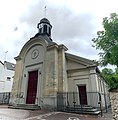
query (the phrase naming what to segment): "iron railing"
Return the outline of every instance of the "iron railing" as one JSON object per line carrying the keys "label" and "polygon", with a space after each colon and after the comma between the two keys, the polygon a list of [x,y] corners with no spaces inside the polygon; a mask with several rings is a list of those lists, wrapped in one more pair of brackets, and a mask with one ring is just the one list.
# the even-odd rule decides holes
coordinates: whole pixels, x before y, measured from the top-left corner
{"label": "iron railing", "polygon": [[0,104],[9,104],[10,94],[9,92],[3,92],[5,93],[0,93]]}
{"label": "iron railing", "polygon": [[[102,95],[98,92],[88,92],[86,93],[86,97],[84,96],[85,98],[84,99],[80,99],[80,97],[79,92],[58,92],[57,95],[57,110],[60,111],[68,111],[69,109],[73,110],[74,113],[77,109],[79,109],[83,110],[84,108],[95,108],[101,111],[101,115],[103,110],[108,108],[108,104],[106,104],[110,101],[108,100],[107,102],[105,97],[107,96]],[[86,102],[81,101],[83,102],[80,101],[80,100],[85,100]],[[83,109],[81,109],[82,107]]]}

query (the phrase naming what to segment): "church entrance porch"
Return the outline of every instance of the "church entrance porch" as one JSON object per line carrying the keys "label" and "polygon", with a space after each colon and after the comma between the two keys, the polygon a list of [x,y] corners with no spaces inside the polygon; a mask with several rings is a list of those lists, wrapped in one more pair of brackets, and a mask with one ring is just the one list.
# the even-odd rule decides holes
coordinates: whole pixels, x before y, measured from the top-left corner
{"label": "church entrance porch", "polygon": [[37,89],[38,73],[38,70],[34,71],[32,71],[28,72],[28,77],[29,75],[28,80],[28,84],[27,91],[26,104],[35,104],[36,97]]}

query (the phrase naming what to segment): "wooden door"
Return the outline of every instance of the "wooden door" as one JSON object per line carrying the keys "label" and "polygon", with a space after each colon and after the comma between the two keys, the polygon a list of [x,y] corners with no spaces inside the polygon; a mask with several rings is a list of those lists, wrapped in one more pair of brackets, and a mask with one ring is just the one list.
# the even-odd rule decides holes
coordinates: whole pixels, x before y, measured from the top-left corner
{"label": "wooden door", "polygon": [[86,89],[86,85],[81,85],[83,86],[78,86],[79,92],[80,105],[87,105],[87,96]]}
{"label": "wooden door", "polygon": [[38,75],[38,70],[34,71],[32,71],[28,73],[29,75],[28,82],[27,93],[26,104],[35,104],[36,95],[37,91],[37,87]]}

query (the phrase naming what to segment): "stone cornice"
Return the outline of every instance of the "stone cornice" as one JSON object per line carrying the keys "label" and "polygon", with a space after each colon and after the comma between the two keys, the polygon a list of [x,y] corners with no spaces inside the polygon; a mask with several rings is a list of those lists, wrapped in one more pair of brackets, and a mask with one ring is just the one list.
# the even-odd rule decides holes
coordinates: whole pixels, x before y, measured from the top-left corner
{"label": "stone cornice", "polygon": [[13,59],[17,60],[19,60],[23,59],[19,56],[18,56]]}
{"label": "stone cornice", "polygon": [[56,44],[51,45],[47,46],[48,51],[49,49],[58,48],[58,45]]}
{"label": "stone cornice", "polygon": [[55,44],[47,46],[47,49],[51,49],[55,48],[60,49],[64,49],[66,52],[68,49],[68,48],[62,44],[60,45],[59,45],[55,43]]}
{"label": "stone cornice", "polygon": [[77,72],[82,70],[83,68],[83,70],[87,68],[88,67],[80,67],[82,68],[72,69],[68,69],[67,72]]}
{"label": "stone cornice", "polygon": [[59,47],[59,49],[64,49],[66,51],[69,49],[65,46],[66,45],[60,44]]}

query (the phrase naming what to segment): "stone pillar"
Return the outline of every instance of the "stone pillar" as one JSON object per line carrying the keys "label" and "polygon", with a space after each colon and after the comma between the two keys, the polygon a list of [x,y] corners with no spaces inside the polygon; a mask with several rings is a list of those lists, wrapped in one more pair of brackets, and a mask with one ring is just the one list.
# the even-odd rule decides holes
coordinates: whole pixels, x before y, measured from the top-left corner
{"label": "stone pillar", "polygon": [[63,45],[59,45],[58,58],[58,87],[57,102],[57,110],[59,111],[63,111],[64,109],[64,99],[63,92],[67,92],[67,88],[68,90],[67,85],[68,87],[67,80],[66,65],[65,51],[68,49]]}
{"label": "stone pillar", "polygon": [[[90,69],[90,79],[89,82],[90,80],[89,84],[90,90],[92,92],[98,92],[99,90],[98,85],[99,87],[98,82],[98,80],[97,75],[95,69],[95,67],[88,68]],[[95,85],[93,86],[91,88],[91,85]]]}
{"label": "stone pillar", "polygon": [[58,59],[58,92],[66,92],[67,90],[67,85],[68,87],[67,82],[67,77],[66,68],[66,64],[65,51],[68,49],[63,45],[59,45]]}
{"label": "stone pillar", "polygon": [[118,89],[116,90],[110,91],[110,98],[112,111],[113,120],[118,120]]}
{"label": "stone pillar", "polygon": [[22,58],[17,57],[19,58],[16,58],[17,61],[15,69],[15,74],[13,82],[12,90],[10,98],[10,104],[12,105],[16,104],[14,105],[18,104],[19,101],[18,100],[20,92],[21,87],[20,89],[21,85],[20,87],[22,74],[23,68],[23,63],[21,59]]}
{"label": "stone pillar", "polygon": [[43,106],[41,107],[48,109],[55,110],[56,108],[56,101],[57,93],[56,95],[58,88],[58,45],[54,44],[56,45],[48,46],[47,48],[44,64],[44,76],[43,87],[44,85],[43,90]]}

